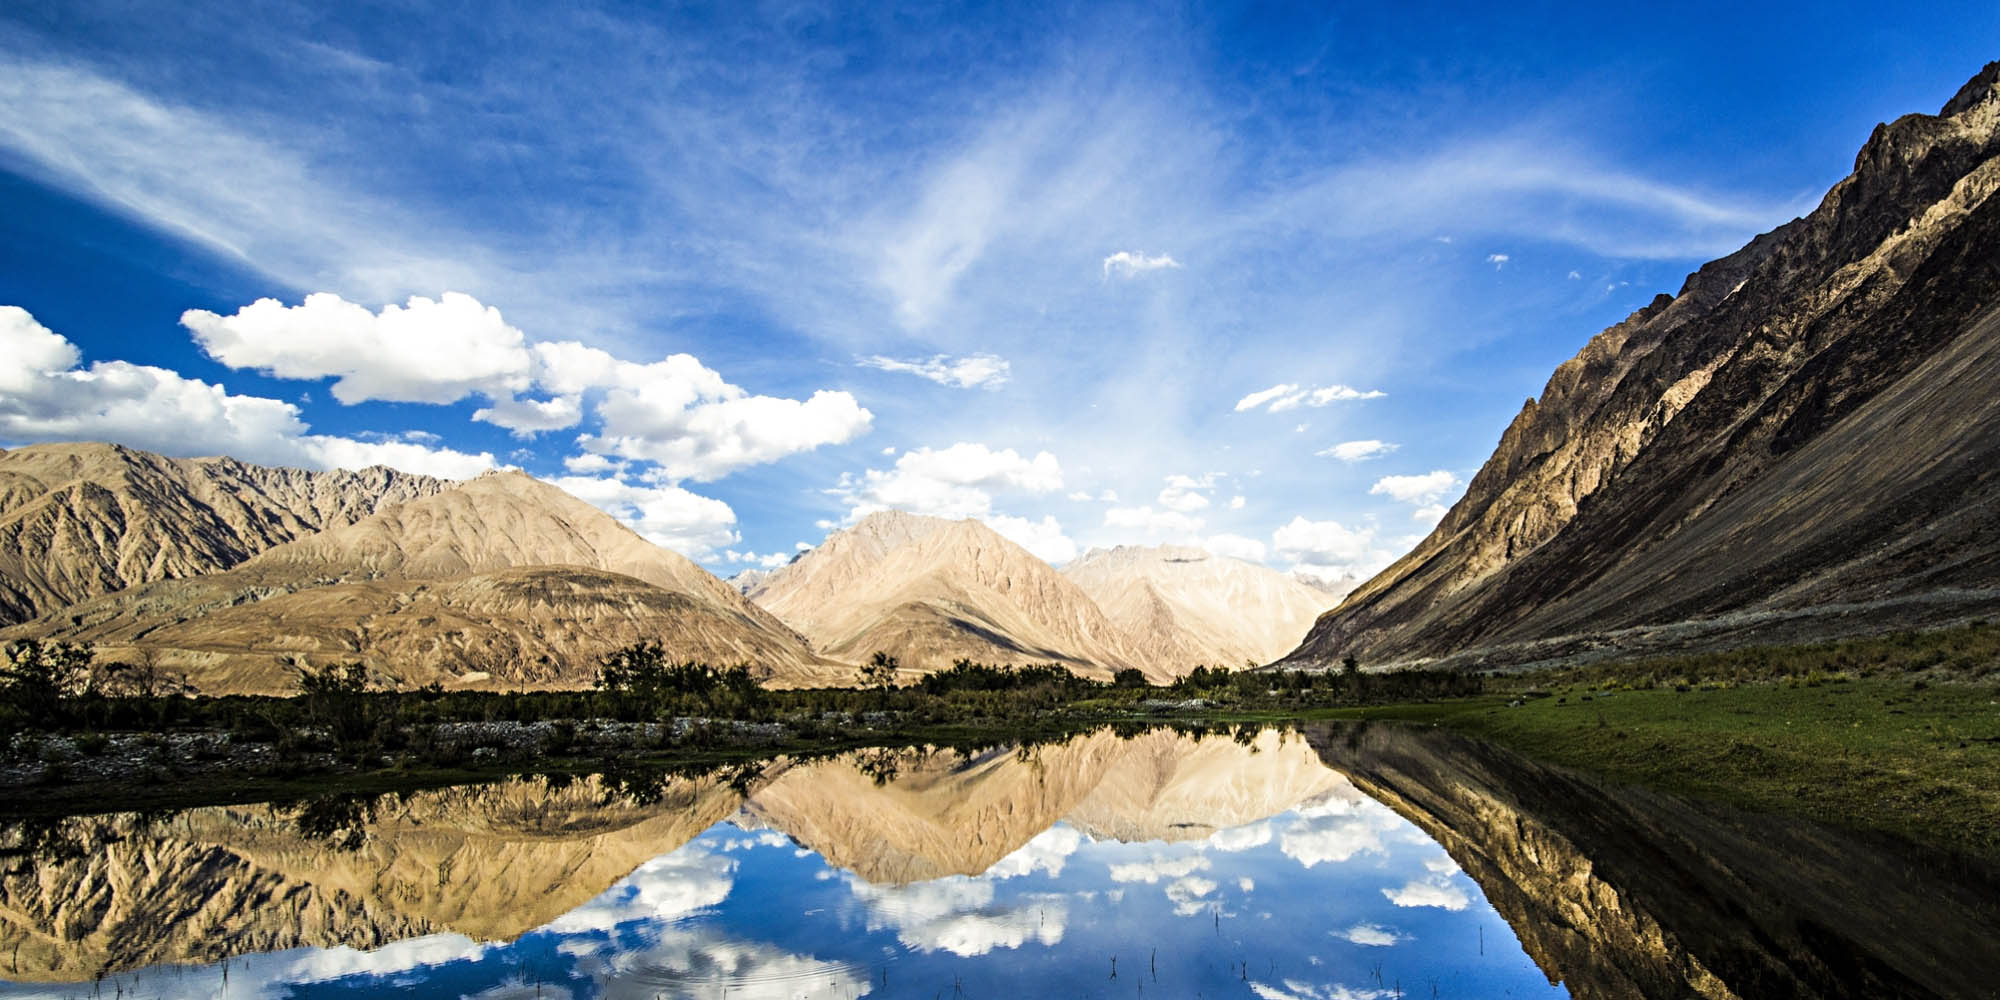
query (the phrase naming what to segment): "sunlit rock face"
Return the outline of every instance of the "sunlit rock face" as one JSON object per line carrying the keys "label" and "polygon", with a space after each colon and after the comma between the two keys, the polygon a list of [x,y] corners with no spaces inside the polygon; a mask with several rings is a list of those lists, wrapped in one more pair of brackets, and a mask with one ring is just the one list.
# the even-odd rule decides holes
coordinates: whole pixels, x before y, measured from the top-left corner
{"label": "sunlit rock face", "polygon": [[836,659],[862,663],[879,651],[896,656],[906,669],[925,672],[946,669],[959,658],[994,664],[1058,663],[1084,675],[1107,679],[1117,670],[1138,666],[1160,681],[1172,676],[1136,657],[1128,636],[1078,587],[1049,564],[975,520],[953,520],[885,510],[867,517],[772,573],[749,591],[750,598],[808,638],[815,650]]}
{"label": "sunlit rock face", "polygon": [[[363,661],[380,684],[409,688],[436,682],[451,687],[578,688],[595,682],[595,665],[606,652],[643,640],[663,642],[678,656],[716,664],[755,663],[769,682],[799,684],[851,679],[851,671],[813,656],[795,633],[690,560],[645,540],[600,510],[548,483],[510,470],[451,484],[265,549],[229,568],[214,567],[97,596],[1,632],[3,638],[48,638],[91,643],[105,659],[153,659],[164,668],[185,672],[204,693],[294,693],[300,665]],[[382,486],[392,500],[400,479]]]}
{"label": "sunlit rock face", "polygon": [[177,459],[111,444],[65,443],[36,445],[0,452],[0,625],[24,621],[82,600],[134,585],[228,569],[271,547],[362,519],[388,507],[437,494],[452,483],[380,467],[355,472],[263,467],[224,458]]}
{"label": "sunlit rock face", "polygon": [[1351,653],[1370,663],[1442,658],[1463,665],[1525,663],[1579,656],[1601,647],[1668,649],[1779,641],[1988,615],[2000,580],[2000,534],[1986,513],[2000,492],[2000,328],[1990,310],[2000,299],[2000,274],[1991,265],[2000,217],[2000,63],[1977,75],[1936,115],[1911,114],[1876,129],[1844,178],[1811,213],[1692,273],[1677,296],[1664,296],[1593,338],[1516,417],[1465,494],[1425,541],[1322,617],[1289,662],[1326,666]]}
{"label": "sunlit rock face", "polygon": [[1095,548],[1063,568],[1063,575],[1077,584],[1130,638],[1136,656],[1176,676],[1200,666],[1235,668],[1271,662],[1295,647],[1320,613],[1337,603],[1338,596],[1266,567],[1187,546]]}
{"label": "sunlit rock face", "polygon": [[1415,823],[1472,876],[1544,970],[1578,997],[1968,997],[1990,995],[2000,944],[1990,930],[2000,911],[2000,876],[1976,862],[1937,856],[1907,845],[1771,816],[1756,816],[1600,783],[1449,734],[1396,727],[1322,729],[1311,735],[1325,762],[1349,776],[1360,790]]}

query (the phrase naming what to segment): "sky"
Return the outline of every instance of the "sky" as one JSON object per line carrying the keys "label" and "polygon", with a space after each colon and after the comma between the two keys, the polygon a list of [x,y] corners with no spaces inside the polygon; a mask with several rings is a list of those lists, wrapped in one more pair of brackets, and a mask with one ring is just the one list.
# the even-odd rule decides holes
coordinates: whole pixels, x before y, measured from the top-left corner
{"label": "sky", "polygon": [[877,509],[977,518],[1057,565],[1096,545],[1182,543],[1326,578],[1373,573],[1418,541],[1462,492],[1514,414],[1589,337],[1758,233],[1812,209],[1879,121],[1936,109],[2000,49],[2000,5],[1685,4],[1670,17],[1598,4],[1357,5],[819,5],[141,3],[25,0],[0,11],[0,445],[80,439],[310,468],[387,466],[455,478],[509,465],[553,481],[722,575],[775,564]]}

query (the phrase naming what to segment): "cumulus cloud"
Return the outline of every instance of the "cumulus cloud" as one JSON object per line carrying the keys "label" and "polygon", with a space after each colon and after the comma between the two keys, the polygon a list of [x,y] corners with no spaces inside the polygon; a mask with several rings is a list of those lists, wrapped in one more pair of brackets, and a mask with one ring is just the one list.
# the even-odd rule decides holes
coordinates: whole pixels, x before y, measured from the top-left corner
{"label": "cumulus cloud", "polygon": [[1064,530],[1054,517],[1045,515],[1039,522],[1027,518],[995,514],[983,517],[983,522],[997,533],[1051,564],[1061,564],[1074,559],[1079,552],[1076,543],[1065,534]]}
{"label": "cumulus cloud", "polygon": [[1360,923],[1341,931],[1330,932],[1336,936],[1358,945],[1374,947],[1388,947],[1409,939],[1398,933],[1392,929],[1369,923]]}
{"label": "cumulus cloud", "polygon": [[720,550],[737,542],[736,517],[729,504],[670,485],[633,485],[614,478],[567,476],[549,480],[555,485],[614,516],[652,543],[697,560],[707,560]]}
{"label": "cumulus cloud", "polygon": [[1281,384],[1267,389],[1251,393],[1238,400],[1234,407],[1234,412],[1244,412],[1262,407],[1272,413],[1286,412],[1303,406],[1316,408],[1323,407],[1335,402],[1383,398],[1387,394],[1378,390],[1363,390],[1341,384],[1310,388],[1306,388],[1296,384]]}
{"label": "cumulus cloud", "polygon": [[1039,871],[1053,877],[1060,876],[1068,859],[1083,843],[1082,835],[1075,829],[1063,824],[1057,824],[1039,834],[993,865],[982,876],[986,878],[1004,879],[1024,876]]}
{"label": "cumulus cloud", "polygon": [[1387,476],[1378,480],[1369,491],[1372,495],[1386,495],[1399,502],[1422,505],[1433,504],[1460,485],[1456,475],[1446,470],[1435,470],[1428,473],[1417,475]]}
{"label": "cumulus cloud", "polygon": [[180,320],[207,354],[230,368],[255,370],[284,379],[336,378],[330,390],[345,405],[371,400],[447,404],[477,393],[498,397],[526,388],[530,373],[530,355],[522,332],[504,322],[499,311],[459,292],[445,292],[439,299],[411,296],[406,306],[387,305],[377,314],[330,293],[311,293],[299,306],[287,307],[274,298],[260,299],[229,317],[200,309],[185,311]]}
{"label": "cumulus cloud", "polygon": [[734,862],[697,845],[689,845],[678,851],[650,860],[588,902],[550,922],[544,929],[559,934],[612,931],[622,924],[639,920],[670,922],[722,903],[733,887]]}
{"label": "cumulus cloud", "polygon": [[1213,488],[1213,475],[1198,478],[1177,474],[1165,476],[1165,485],[1155,501],[1164,508],[1186,514],[1207,508],[1210,504],[1210,499],[1204,492]]}
{"label": "cumulus cloud", "polygon": [[1114,882],[1152,884],[1186,877],[1196,872],[1208,870],[1211,866],[1210,859],[1198,854],[1191,854],[1178,857],[1156,855],[1144,861],[1113,864],[1108,867],[1109,878]]}
{"label": "cumulus cloud", "polygon": [[1168,884],[1164,891],[1167,898],[1173,904],[1177,915],[1185,916],[1204,911],[1216,902],[1207,898],[1218,888],[1218,884],[1210,879],[1191,875],[1179,878]]}
{"label": "cumulus cloud", "polygon": [[1312,521],[1296,515],[1293,520],[1273,531],[1273,550],[1278,557],[1292,563],[1292,573],[1335,582],[1350,576],[1369,577],[1394,560],[1394,554],[1379,546],[1374,529],[1370,527],[1349,528],[1337,521]]}
{"label": "cumulus cloud", "polygon": [[472,416],[525,437],[577,426],[586,418],[586,394],[596,395],[597,432],[578,438],[586,450],[610,457],[653,463],[668,480],[710,481],[744,467],[851,440],[869,428],[873,416],[848,393],[822,390],[803,400],[749,394],[685,353],[649,363],[627,361],[574,341],[531,343],[496,310],[463,293],[447,292],[434,301],[420,296],[375,312],[329,293],[309,294],[298,307],[263,298],[227,317],[203,310],[188,310],[181,320],[209,356],[226,365],[289,379],[333,378],[332,393],[343,404],[378,401],[448,404],[476,395],[489,401]]}
{"label": "cumulus cloud", "polygon": [[754,552],[744,552],[731,549],[721,553],[722,562],[733,565],[740,564],[762,569],[776,569],[789,563],[795,554],[791,552],[777,552],[761,555]]}
{"label": "cumulus cloud", "polygon": [[892,928],[905,946],[921,952],[945,952],[962,957],[982,956],[996,949],[1016,949],[1034,941],[1047,946],[1061,942],[1068,917],[1067,901],[1059,896],[1033,896],[1015,904],[996,905],[994,887],[990,880],[956,876],[898,886],[879,886],[849,877],[850,892],[867,906],[869,930]]}
{"label": "cumulus cloud", "polygon": [[954,359],[946,355],[936,355],[928,359],[907,361],[877,355],[858,360],[857,365],[886,371],[911,374],[940,384],[961,388],[976,388],[996,389],[1009,380],[1011,372],[1010,362],[996,355],[980,353]]}
{"label": "cumulus cloud", "polygon": [[1439,523],[1448,512],[1448,508],[1441,504],[1430,504],[1419,507],[1412,511],[1412,520],[1421,524],[1426,527],[1432,527]]}
{"label": "cumulus cloud", "polygon": [[786,1000],[797,995],[795,983],[811,983],[831,996],[858,997],[869,995],[875,985],[863,970],[785,951],[769,943],[732,939],[716,928],[698,924],[684,927],[664,927],[632,939],[613,939],[604,951],[582,955],[574,967],[575,974],[593,981],[587,994],[600,1000],[658,1000],[660,981],[694,985],[678,996],[718,997],[725,991],[714,984],[735,984],[725,989],[729,997],[747,1000]]}
{"label": "cumulus cloud", "polygon": [[466,478],[495,466],[491,453],[470,454],[396,439],[368,440],[313,434],[292,402],[229,393],[223,386],[190,379],[163,368],[102,360],[81,368],[82,353],[65,338],[41,325],[25,309],[0,305],[0,440],[19,442],[67,440],[105,440],[179,456],[228,455],[251,462],[319,468],[360,468],[379,464],[447,478]]}
{"label": "cumulus cloud", "polygon": [[1179,269],[1182,265],[1171,256],[1166,254],[1150,256],[1142,252],[1120,251],[1104,258],[1102,265],[1104,279],[1115,276],[1129,279],[1148,272],[1166,269]]}
{"label": "cumulus cloud", "polygon": [[1146,541],[1186,541],[1195,538],[1205,522],[1202,518],[1175,511],[1156,511],[1150,506],[1133,507],[1113,507],[1106,510],[1103,522],[1104,526],[1119,529],[1139,536]]}
{"label": "cumulus cloud", "polygon": [[829,492],[849,505],[848,523],[874,512],[891,509],[949,518],[986,517],[992,514],[995,493],[1047,494],[1063,489],[1063,474],[1058,459],[1046,450],[1027,458],[1011,448],[996,450],[982,443],[960,442],[943,449],[921,448],[904,452],[890,470],[870,469],[858,476],[846,473]]}
{"label": "cumulus cloud", "polygon": [[1445,878],[1432,878],[1412,881],[1399,888],[1384,888],[1382,894],[1396,906],[1409,908],[1426,907],[1439,908],[1454,912],[1465,909],[1470,903],[1470,899],[1463,889]]}
{"label": "cumulus cloud", "polygon": [[1378,440],[1369,439],[1343,442],[1316,453],[1319,457],[1328,457],[1351,463],[1363,461],[1388,455],[1398,449],[1399,445]]}
{"label": "cumulus cloud", "polygon": [[1510,255],[1503,253],[1491,253],[1485,258],[1486,262],[1495,265],[1496,269],[1503,267],[1511,260]]}
{"label": "cumulus cloud", "polygon": [[1268,550],[1264,543],[1255,539],[1239,535],[1225,533],[1209,536],[1202,546],[1216,555],[1253,562],[1262,562],[1266,557]]}

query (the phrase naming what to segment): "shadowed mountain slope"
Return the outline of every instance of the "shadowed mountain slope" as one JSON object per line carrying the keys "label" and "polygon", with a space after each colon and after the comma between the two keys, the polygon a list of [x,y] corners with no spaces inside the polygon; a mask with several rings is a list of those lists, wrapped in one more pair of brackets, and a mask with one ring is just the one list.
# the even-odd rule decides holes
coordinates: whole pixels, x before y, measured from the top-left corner
{"label": "shadowed mountain slope", "polygon": [[1936,116],[1910,115],[1875,129],[1854,166],[1813,211],[1690,275],[1678,296],[1663,296],[1591,340],[1517,416],[1466,493],[1426,540],[1323,617],[1287,662],[1323,666],[1351,653],[1372,664],[1435,659],[1471,667],[1847,634],[1990,614],[2000,601],[2000,211],[2000,62],[1973,78]]}

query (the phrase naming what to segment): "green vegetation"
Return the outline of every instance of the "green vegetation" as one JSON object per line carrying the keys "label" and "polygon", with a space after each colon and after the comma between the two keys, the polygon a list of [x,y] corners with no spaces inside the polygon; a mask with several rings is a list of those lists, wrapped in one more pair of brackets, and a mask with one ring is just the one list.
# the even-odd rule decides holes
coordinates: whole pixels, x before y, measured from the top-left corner
{"label": "green vegetation", "polygon": [[1617,663],[1491,679],[1492,691],[1484,697],[1449,703],[1374,708],[1340,714],[1434,724],[1494,742],[1530,757],[1669,792],[1851,827],[1881,831],[2000,861],[2000,628],[1977,625],[1922,634]]}

